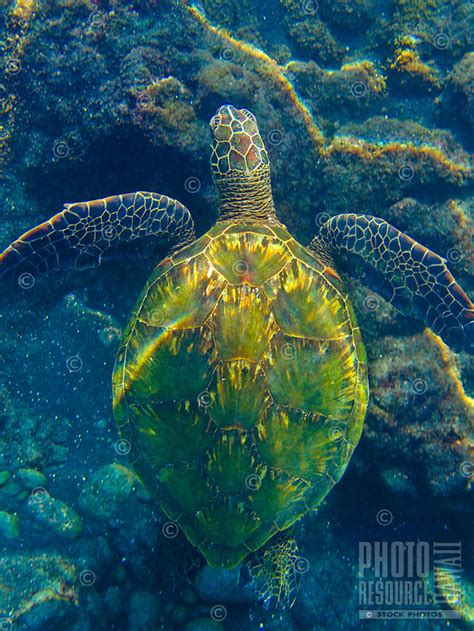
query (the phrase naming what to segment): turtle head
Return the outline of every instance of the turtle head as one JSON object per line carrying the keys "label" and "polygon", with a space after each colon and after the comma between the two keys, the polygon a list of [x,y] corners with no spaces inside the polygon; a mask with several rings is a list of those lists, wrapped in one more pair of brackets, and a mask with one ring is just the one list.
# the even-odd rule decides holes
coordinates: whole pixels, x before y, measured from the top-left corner
{"label": "turtle head", "polygon": [[246,109],[237,109],[231,105],[222,105],[211,120],[210,124],[213,135],[211,162],[214,177],[219,178],[234,173],[250,174],[257,169],[269,169],[269,159],[259,131],[255,116]]}
{"label": "turtle head", "polygon": [[214,180],[220,199],[221,218],[230,218],[230,214],[240,216],[249,214],[267,218],[269,213],[274,211],[271,191],[269,158],[259,131],[255,116],[246,109],[238,109],[230,105],[222,105],[211,119],[210,125],[213,136],[211,159],[211,166]]}

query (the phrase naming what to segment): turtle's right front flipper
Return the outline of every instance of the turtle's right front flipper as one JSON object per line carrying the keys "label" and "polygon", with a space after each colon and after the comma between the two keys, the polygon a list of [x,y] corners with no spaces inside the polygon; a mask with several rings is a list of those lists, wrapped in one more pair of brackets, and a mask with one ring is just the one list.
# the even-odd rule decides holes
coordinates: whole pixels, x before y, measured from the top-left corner
{"label": "turtle's right front flipper", "polygon": [[[455,280],[446,265],[446,261],[439,256],[383,220],[369,215],[341,214],[330,218],[322,227],[310,245],[310,249],[321,255],[325,253],[351,255],[363,263],[364,274],[362,279],[372,290],[376,291],[401,311],[421,319],[454,350],[474,353],[474,305]],[[353,274],[356,267],[348,270]]]}
{"label": "turtle's right front flipper", "polygon": [[184,245],[194,238],[194,222],[188,209],[179,202],[163,195],[146,192],[136,192],[97,200],[66,205],[63,211],[55,215],[49,220],[28,231],[11,244],[0,256],[0,278],[18,278],[26,272],[35,276],[60,267],[71,267],[77,269],[95,267],[99,265],[106,251],[120,243],[133,241],[146,237],[156,237],[158,241],[171,242]]}

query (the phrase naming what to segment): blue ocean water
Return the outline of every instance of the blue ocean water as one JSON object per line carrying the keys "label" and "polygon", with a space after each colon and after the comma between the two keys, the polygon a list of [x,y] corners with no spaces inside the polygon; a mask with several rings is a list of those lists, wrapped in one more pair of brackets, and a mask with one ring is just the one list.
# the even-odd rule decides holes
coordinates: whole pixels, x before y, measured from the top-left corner
{"label": "blue ocean water", "polygon": [[[474,410],[473,357],[464,351],[453,352],[413,317],[400,314],[378,294],[350,277],[351,263],[337,262],[352,300],[367,352],[371,397],[362,437],[345,474],[320,506],[295,524],[292,531],[299,547],[296,570],[299,589],[292,608],[268,607],[253,589],[246,567],[224,572],[206,567],[201,555],[188,544],[176,521],[166,517],[133,470],[134,454],[129,442],[118,434],[112,411],[111,377],[119,343],[144,284],[168,250],[151,239],[135,249],[117,247],[98,269],[31,273],[1,280],[0,491],[0,629],[210,629],[348,629],[397,624],[404,628],[469,628],[473,619],[472,462]],[[211,133],[208,121],[223,103],[254,112],[272,165],[273,194],[278,217],[304,246],[334,214],[353,212],[379,216],[443,257],[468,296],[474,295],[472,235],[472,3],[391,0],[299,1],[208,0],[198,5],[181,0],[14,1],[1,4],[2,77],[0,81],[0,125],[1,249],[62,209],[64,204],[142,190],[168,195],[188,206],[200,237],[217,221],[219,204],[209,168]]]}

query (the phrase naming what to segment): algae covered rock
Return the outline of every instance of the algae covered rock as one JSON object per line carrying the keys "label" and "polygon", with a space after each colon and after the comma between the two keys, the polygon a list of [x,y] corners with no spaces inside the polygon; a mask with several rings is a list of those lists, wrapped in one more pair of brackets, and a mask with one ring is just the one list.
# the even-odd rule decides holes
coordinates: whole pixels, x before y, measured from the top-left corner
{"label": "algae covered rock", "polygon": [[32,515],[45,527],[49,530],[61,536],[71,539],[77,538],[82,533],[82,522],[78,514],[69,506],[64,502],[51,496],[43,489],[39,488],[34,491],[28,499],[27,506]]}
{"label": "algae covered rock", "polygon": [[95,471],[84,486],[79,497],[79,505],[84,512],[100,519],[109,519],[119,511],[122,503],[129,497],[138,481],[134,473],[124,466],[117,464],[110,464],[102,467]]}
{"label": "algae covered rock", "polygon": [[132,631],[139,631],[151,628],[157,623],[160,612],[160,601],[158,595],[143,591],[137,591],[132,593],[129,604],[129,629]]}
{"label": "algae covered rock", "polygon": [[7,483],[11,476],[10,472],[6,470],[2,471],[0,471],[0,488],[4,486]]}
{"label": "algae covered rock", "polygon": [[474,52],[470,52],[465,55],[458,64],[454,66],[447,79],[446,88],[441,96],[443,119],[446,123],[457,124],[465,140],[470,147],[474,144]]}
{"label": "algae covered rock", "polygon": [[18,514],[11,514],[4,511],[0,511],[0,530],[4,536],[8,539],[13,539],[17,538],[20,534],[20,520]]}
{"label": "algae covered rock", "polygon": [[255,602],[257,599],[257,594],[248,581],[247,584],[241,580],[242,568],[238,567],[231,569],[215,568],[205,565],[200,571],[196,583],[196,589],[201,599],[210,602],[216,602],[219,600],[224,603],[241,602]]}
{"label": "algae covered rock", "polygon": [[369,119],[362,124],[348,124],[341,128],[328,147],[325,156],[324,178],[328,188],[326,203],[335,212],[357,212],[364,208],[379,208],[388,202],[394,202],[406,195],[407,191],[427,192],[437,186],[440,191],[455,187],[463,188],[472,182],[471,161],[467,153],[450,132],[439,129],[430,130],[412,121],[401,121],[378,116]]}
{"label": "algae covered rock", "polygon": [[11,554],[0,557],[0,609],[13,624],[14,628],[41,630],[49,628],[60,621],[68,622],[78,600],[76,591],[77,571],[72,561],[57,554],[45,554],[36,555],[26,554]]}
{"label": "algae covered rock", "polygon": [[209,618],[200,617],[194,620],[187,622],[184,628],[185,631],[222,631],[224,627],[220,621]]}
{"label": "algae covered rock", "polygon": [[394,86],[400,90],[414,94],[419,94],[428,93],[440,89],[440,73],[434,64],[427,63],[422,60],[416,46],[414,39],[409,37],[403,37],[397,42],[399,46],[396,50],[393,58],[390,64],[390,78]]}
{"label": "algae covered rock", "polygon": [[[404,471],[405,477],[401,482],[409,494],[420,497],[428,492],[433,497],[440,496],[456,498],[464,498],[469,485],[469,479],[465,472],[473,447],[474,400],[465,393],[460,377],[459,359],[431,331],[424,334],[400,339],[389,336],[369,345],[372,398],[367,417],[364,442],[361,446],[361,457],[366,458],[365,449],[371,450],[370,467],[385,479],[387,486],[393,487],[393,469]],[[463,510],[469,510],[469,505],[465,502]]]}
{"label": "algae covered rock", "polygon": [[16,476],[19,481],[28,489],[32,490],[38,487],[44,487],[47,481],[46,476],[41,472],[37,470],[28,468],[21,468],[16,472]]}

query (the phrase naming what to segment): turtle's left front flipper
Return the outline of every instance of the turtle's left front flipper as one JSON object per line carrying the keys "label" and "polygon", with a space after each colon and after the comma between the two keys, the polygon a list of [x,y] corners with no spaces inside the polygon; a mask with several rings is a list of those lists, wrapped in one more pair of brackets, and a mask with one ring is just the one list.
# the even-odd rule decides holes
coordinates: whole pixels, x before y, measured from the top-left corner
{"label": "turtle's left front flipper", "polygon": [[311,243],[310,248],[317,252],[339,254],[356,255],[362,259],[366,273],[362,279],[369,287],[380,294],[401,311],[421,319],[454,350],[474,353],[474,305],[454,279],[442,258],[383,220],[369,215],[342,214],[333,217],[324,224]]}
{"label": "turtle's left front flipper", "polygon": [[35,276],[59,267],[86,268],[98,266],[106,252],[117,245],[151,236],[159,241],[185,245],[194,238],[194,222],[188,209],[179,202],[166,196],[148,192],[135,192],[87,202],[83,202],[66,205],[63,211],[24,234],[11,244],[0,256],[0,278],[17,278],[26,273]]}

